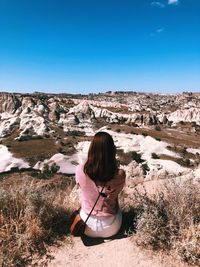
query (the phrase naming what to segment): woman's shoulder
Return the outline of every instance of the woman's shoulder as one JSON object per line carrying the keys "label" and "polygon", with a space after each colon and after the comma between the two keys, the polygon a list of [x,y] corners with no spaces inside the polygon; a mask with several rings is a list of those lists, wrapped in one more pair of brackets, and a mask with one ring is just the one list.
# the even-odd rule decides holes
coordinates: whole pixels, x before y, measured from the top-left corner
{"label": "woman's shoulder", "polygon": [[118,169],[117,172],[117,176],[122,179],[125,179],[126,175],[125,171],[122,169]]}
{"label": "woman's shoulder", "polygon": [[116,182],[117,183],[121,183],[125,182],[126,174],[124,170],[122,169],[118,169],[115,176],[113,180],[114,184]]}
{"label": "woman's shoulder", "polygon": [[83,171],[84,169],[84,164],[79,164],[76,166],[76,170],[80,170]]}
{"label": "woman's shoulder", "polygon": [[76,166],[75,171],[76,175],[82,175],[84,172],[84,165],[80,164]]}

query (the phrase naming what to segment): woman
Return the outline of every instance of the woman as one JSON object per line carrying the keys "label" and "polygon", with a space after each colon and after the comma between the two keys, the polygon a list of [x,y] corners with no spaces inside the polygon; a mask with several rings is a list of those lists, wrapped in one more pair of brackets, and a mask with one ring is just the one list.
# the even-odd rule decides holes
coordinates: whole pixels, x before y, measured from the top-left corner
{"label": "woman", "polygon": [[94,137],[89,147],[87,162],[83,165],[76,166],[76,182],[79,184],[81,192],[81,207],[80,216],[85,221],[93,206],[103,186],[103,191],[94,209],[87,222],[86,227],[85,234],[90,237],[101,237],[106,238],[115,235],[120,229],[122,221],[122,216],[118,201],[118,195],[121,191],[125,183],[125,173],[123,169],[118,169],[116,159],[116,149],[112,138],[107,132],[98,132]]}

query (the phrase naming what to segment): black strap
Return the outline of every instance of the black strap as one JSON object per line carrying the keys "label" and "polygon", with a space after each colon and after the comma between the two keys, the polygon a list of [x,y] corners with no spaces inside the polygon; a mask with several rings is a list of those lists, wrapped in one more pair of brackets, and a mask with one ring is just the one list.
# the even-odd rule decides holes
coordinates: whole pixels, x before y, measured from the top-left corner
{"label": "black strap", "polygon": [[86,224],[89,218],[97,203],[100,197],[100,196],[102,193],[105,186],[103,186],[100,192],[99,193],[99,194],[95,202],[93,207],[88,215],[86,220],[85,220],[84,224]]}

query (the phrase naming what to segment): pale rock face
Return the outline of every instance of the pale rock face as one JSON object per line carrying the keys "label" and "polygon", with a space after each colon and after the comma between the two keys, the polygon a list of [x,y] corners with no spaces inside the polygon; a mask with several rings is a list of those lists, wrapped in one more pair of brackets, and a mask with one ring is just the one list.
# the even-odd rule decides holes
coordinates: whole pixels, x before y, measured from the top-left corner
{"label": "pale rock face", "polygon": [[200,125],[200,109],[198,108],[188,108],[190,109],[186,109],[178,110],[174,112],[169,115],[168,116],[168,120],[170,120],[174,122],[175,123],[182,121],[189,122],[195,121],[196,123],[196,124]]}
{"label": "pale rock face", "polygon": [[[127,105],[119,103],[115,101],[116,102],[104,101],[100,101],[90,100],[85,100],[86,101],[87,101],[88,104],[96,107],[106,108],[107,107],[119,108],[124,107],[128,107]],[[79,99],[72,99],[75,105],[76,103],[76,105],[82,102],[83,100]]]}
{"label": "pale rock face", "polygon": [[2,93],[1,95],[0,93],[0,113],[6,112],[10,113],[14,113],[16,109],[17,110],[21,105],[21,102],[15,95],[6,93]]}
{"label": "pale rock face", "polygon": [[84,131],[87,136],[91,136],[94,135],[94,131],[92,128],[92,123],[91,119],[87,119],[87,120],[80,119],[80,116],[76,116],[72,114],[70,114],[63,119],[61,117],[58,123],[58,124],[63,126],[63,130],[66,132],[71,131],[78,131],[82,132]]}
{"label": "pale rock face", "polygon": [[31,113],[32,108],[30,107],[25,107],[22,111],[20,115],[20,117],[22,117],[27,114]]}
{"label": "pale rock face", "polygon": [[55,112],[58,105],[57,102],[53,102],[49,101],[50,102],[49,105],[50,112],[49,113],[49,119],[53,121],[54,120],[56,120],[56,116]]}
{"label": "pale rock face", "polygon": [[77,105],[71,108],[70,107],[69,114],[74,113],[72,114],[81,113],[86,114],[90,114],[91,110],[90,105],[89,106],[88,101],[84,101],[84,100],[82,101]]}
{"label": "pale rock face", "polygon": [[40,115],[43,115],[45,112],[45,107],[41,104],[39,105],[38,106],[36,109]]}
{"label": "pale rock face", "polygon": [[71,114],[69,115],[64,119],[61,118],[59,121],[60,124],[62,121],[63,126],[72,126],[77,125],[79,124],[79,120],[75,115]]}
{"label": "pale rock face", "polygon": [[49,159],[47,159],[43,161],[39,161],[35,164],[34,168],[36,169],[43,170],[45,164],[49,165],[50,167],[53,163],[57,163],[55,164],[60,167],[59,171],[57,172],[63,173],[74,174],[75,172],[76,165],[80,164],[84,164],[86,161],[89,147],[90,143],[91,142],[87,141],[85,142],[79,142],[76,147],[77,152],[74,155],[70,156],[64,155],[60,153],[58,153],[54,155]]}
{"label": "pale rock face", "polygon": [[43,117],[37,116],[36,114],[32,113],[28,114],[23,114],[20,121],[20,128],[19,128],[21,131],[19,135],[15,140],[17,140],[21,141],[31,139],[32,137],[35,138],[38,136],[42,137],[43,136],[48,132],[48,128],[45,121]]}
{"label": "pale rock face", "polygon": [[[83,131],[89,136],[93,136],[95,133],[93,129],[93,121],[99,118],[102,118],[109,123],[120,123],[121,120],[128,124],[135,123],[142,125],[155,124],[161,122],[165,124],[169,121],[177,122],[182,121],[194,121],[200,125],[200,101],[196,99],[196,102],[187,102],[184,97],[176,100],[180,107],[182,108],[168,115],[158,111],[154,112],[149,105],[149,101],[152,101],[152,97],[147,98],[140,96],[130,98],[132,102],[128,104],[117,103],[113,97],[113,102],[103,101],[75,99],[73,100],[54,97],[48,99],[43,102],[42,98],[35,98],[31,96],[15,96],[11,94],[0,94],[0,138],[8,136],[15,129],[22,130],[16,140],[25,140],[45,136],[49,131],[49,124],[57,123],[63,127],[64,131]],[[152,159],[152,152],[158,155],[163,154],[178,158],[180,156],[167,149],[167,143],[158,141],[148,136],[126,134],[109,131],[105,128],[97,130],[99,131],[103,130],[108,132],[112,135],[117,148],[122,149],[126,152],[135,151],[140,154],[147,164],[150,170],[145,177],[143,173],[142,166],[133,161],[130,165],[124,167],[127,171],[127,176],[133,185],[148,179],[163,179],[166,177],[186,177],[190,175],[195,177],[199,177],[199,170],[193,173],[188,169],[182,167],[175,162],[157,159]],[[61,170],[66,171],[65,166],[67,166],[68,171],[73,168],[71,159],[80,163],[85,163],[90,142],[81,142],[76,147],[77,151],[71,158],[64,158],[60,155],[56,154],[54,158],[49,159],[47,163],[56,162],[60,164]],[[119,112],[111,112],[107,107],[122,108],[126,107],[128,110],[136,111],[132,114],[122,114]],[[194,154],[199,153],[199,148],[188,150],[187,151]],[[77,104],[72,109],[64,105],[70,101],[70,104]],[[140,110],[149,112],[149,114],[144,113],[142,116]],[[165,106],[165,101],[159,103]],[[43,163],[38,163],[40,169]],[[183,109],[187,105],[188,109]]]}
{"label": "pale rock face", "polygon": [[145,178],[145,181],[151,180],[166,179],[172,178],[176,176],[175,174],[171,173],[169,173],[166,169],[162,169],[163,168],[159,169],[151,169],[148,173]]}
{"label": "pale rock face", "polygon": [[85,142],[79,142],[76,147],[76,149],[78,152],[77,151],[78,163],[80,164],[84,164],[86,162],[88,154],[89,147],[91,142],[87,141],[83,141]]}
{"label": "pale rock face", "polygon": [[22,108],[23,110],[28,107],[30,107],[32,110],[36,104],[34,100],[30,97],[24,97],[22,100]]}
{"label": "pale rock face", "polygon": [[19,127],[20,122],[20,118],[18,117],[12,117],[8,119],[1,122],[0,125],[0,137],[2,138],[7,136],[10,135],[13,130]]}
{"label": "pale rock face", "polygon": [[11,168],[16,167],[20,169],[23,168],[28,168],[30,167],[28,163],[25,161],[24,160],[13,157],[13,155],[9,152],[7,147],[2,145],[0,145],[0,157],[1,161],[0,168],[0,173],[3,172],[5,172],[11,170]]}
{"label": "pale rock face", "polygon": [[200,165],[198,168],[193,171],[194,175],[196,181],[200,182]]}

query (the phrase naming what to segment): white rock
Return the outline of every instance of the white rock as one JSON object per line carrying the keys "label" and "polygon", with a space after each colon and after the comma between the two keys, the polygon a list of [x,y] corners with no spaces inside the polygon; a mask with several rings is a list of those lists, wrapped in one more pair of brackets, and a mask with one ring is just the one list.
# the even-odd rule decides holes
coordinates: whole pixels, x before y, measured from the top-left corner
{"label": "white rock", "polygon": [[1,161],[0,168],[0,172],[3,172],[11,170],[12,167],[18,167],[19,169],[24,168],[28,168],[30,167],[28,163],[25,161],[24,160],[13,157],[13,156],[8,150],[6,146],[0,145],[0,163]]}

